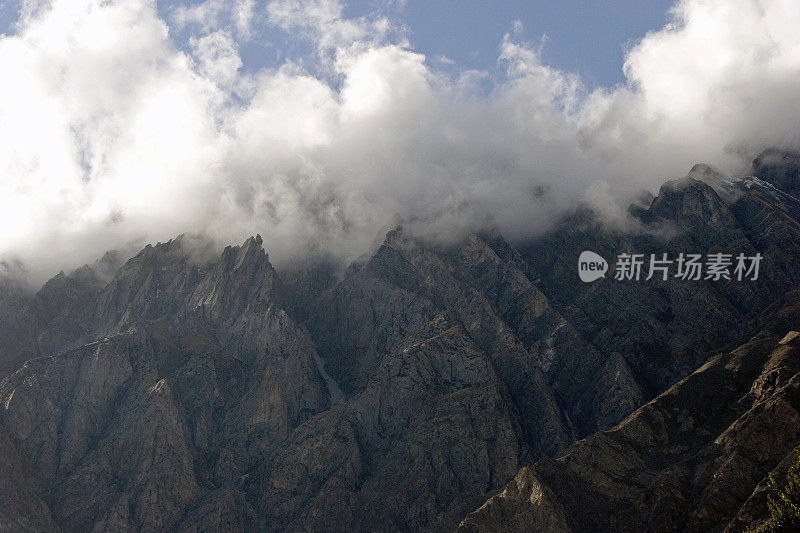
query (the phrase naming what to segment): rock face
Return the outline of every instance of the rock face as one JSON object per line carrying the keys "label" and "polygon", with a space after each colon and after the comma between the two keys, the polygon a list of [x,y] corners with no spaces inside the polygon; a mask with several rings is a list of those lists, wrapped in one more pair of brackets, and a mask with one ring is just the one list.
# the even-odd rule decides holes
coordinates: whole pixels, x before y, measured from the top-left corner
{"label": "rock face", "polygon": [[[258,236],[220,252],[202,238],[185,235],[147,248],[121,266],[111,256],[69,274],[60,274],[34,293],[3,277],[0,290],[0,530],[288,531],[369,530],[525,529],[530,530],[639,529],[658,523],[665,529],[740,528],[764,516],[764,474],[787,465],[800,429],[794,398],[796,331],[800,297],[790,291],[800,283],[800,207],[783,161],[763,157],[755,177],[731,181],[702,165],[632,210],[631,228],[611,230],[585,208],[572,213],[547,236],[513,246],[491,229],[448,246],[428,242],[397,226],[368,257],[344,269],[323,260],[278,272],[271,265]],[[752,282],[660,280],[579,282],[576,257],[586,249],[611,259],[619,253],[707,253],[719,250],[765,255],[760,278]]]}
{"label": "rock face", "polygon": [[18,282],[14,278],[3,276],[0,280],[0,340],[0,376],[4,376],[14,371],[26,360],[35,354],[35,341],[36,331],[35,324],[32,318],[32,303],[34,295],[31,290]]}
{"label": "rock face", "polygon": [[781,150],[771,149],[765,151],[754,160],[753,165],[753,172],[755,176],[774,185],[779,189],[791,195],[796,197],[800,196],[800,152],[791,150]]}
{"label": "rock face", "polygon": [[[64,323],[59,317],[44,328],[53,345],[69,346],[88,334],[101,339],[57,356],[32,359],[0,383],[0,419],[8,440],[23,458],[35,491],[49,502],[44,507],[58,526],[69,530],[141,528],[147,530],[175,529],[188,519],[198,528],[227,509],[231,523],[258,523],[240,492],[232,490],[233,481],[250,469],[309,416],[329,409],[329,393],[321,379],[310,340],[275,302],[275,273],[262,250],[260,238],[251,238],[241,247],[227,248],[217,260],[204,263],[182,239],[146,249],[126,264],[109,284],[71,311],[70,320],[79,325],[58,336]],[[61,276],[44,286],[36,298],[44,301]],[[20,520],[28,513],[9,508],[20,516],[7,519]],[[184,514],[196,506],[197,513]]]}
{"label": "rock face", "polygon": [[[523,469],[497,494],[461,522],[459,531],[742,531],[766,518],[766,475],[784,473],[795,458],[800,442],[800,353],[797,342],[800,325],[800,294],[789,289],[797,286],[798,214],[792,154],[766,153],[754,161],[754,177],[731,183],[704,167],[696,167],[685,180],[666,184],[648,207],[633,210],[649,229],[667,223],[674,229],[665,243],[704,252],[710,247],[757,251],[766,256],[762,281],[745,286],[694,286],[694,296],[680,294],[680,284],[664,283],[648,307],[611,284],[581,287],[561,298],[575,302],[563,311],[596,345],[629,346],[633,353],[624,351],[636,374],[654,390],[681,377],[682,364],[696,364],[715,344],[720,352],[613,428],[573,444],[558,460],[546,457]],[[556,289],[558,265],[549,258],[558,236],[535,244],[530,250],[542,253],[545,285]],[[655,340],[672,364],[656,366],[658,359],[642,365],[636,351],[651,351]],[[584,224],[573,246],[598,246],[595,226]],[[649,235],[621,236],[621,249],[647,250]],[[600,328],[620,319],[633,326],[622,339]],[[705,328],[701,336],[691,321],[726,324],[728,328]],[[745,332],[754,334],[748,341],[733,349],[730,341]],[[669,311],[662,321],[658,315],[661,301]],[[600,303],[587,306],[589,295]],[[549,292],[557,302],[558,290]],[[603,305],[604,299],[618,305]]]}
{"label": "rock face", "polygon": [[800,440],[800,350],[795,329],[800,323],[800,293],[792,292],[778,311],[770,316],[767,326],[745,344],[728,353],[714,356],[702,367],[627,418],[613,430],[596,434],[575,444],[558,460],[544,458],[531,467],[523,468],[504,490],[471,514],[460,524],[460,531],[528,531],[538,528],[557,531],[582,531],[595,530],[640,531],[713,530],[740,531],[767,512],[764,491],[754,490],[769,472],[791,461]]}

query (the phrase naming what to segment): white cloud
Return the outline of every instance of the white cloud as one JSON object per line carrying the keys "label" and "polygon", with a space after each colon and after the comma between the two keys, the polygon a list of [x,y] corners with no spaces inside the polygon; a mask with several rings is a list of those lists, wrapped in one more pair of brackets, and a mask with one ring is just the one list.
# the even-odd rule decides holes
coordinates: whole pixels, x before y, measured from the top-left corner
{"label": "white cloud", "polygon": [[222,23],[222,16],[226,8],[225,3],[221,0],[207,0],[197,4],[179,5],[173,10],[172,19],[175,25],[178,29],[182,29],[188,25],[193,24],[199,25],[203,32],[208,32],[218,28]]}
{"label": "white cloud", "polygon": [[[16,34],[0,37],[0,225],[0,258],[21,259],[37,279],[93,259],[110,247],[167,239],[185,231],[202,231],[228,243],[260,231],[273,259],[283,260],[316,247],[348,260],[363,252],[394,213],[422,219],[426,228],[440,236],[492,218],[515,239],[542,230],[561,210],[582,198],[601,203],[605,213],[643,187],[655,188],[664,178],[684,174],[696,161],[707,161],[733,171],[767,145],[800,145],[800,6],[790,1],[686,0],[675,6],[673,23],[648,35],[628,52],[625,67],[629,85],[587,93],[577,76],[542,64],[538,48],[521,42],[521,29],[504,38],[498,60],[505,72],[488,95],[477,88],[488,81],[487,73],[467,71],[452,80],[410,49],[403,32],[379,16],[345,20],[341,4],[333,0],[269,2],[262,21],[252,0],[223,5],[213,0],[174,12],[172,25],[198,25],[186,53],[175,47],[151,0],[57,0],[28,5]],[[237,43],[261,22],[312,42],[314,71],[292,61],[251,75],[243,71]]]}
{"label": "white cloud", "polygon": [[323,58],[327,57],[330,53],[353,47],[363,50],[370,46],[377,46],[384,42],[393,29],[387,18],[383,17],[370,18],[364,17],[349,19],[343,18],[343,5],[337,0],[272,0],[267,4],[268,22],[288,32],[299,32],[315,44],[318,54]]}
{"label": "white cloud", "polygon": [[233,1],[215,0],[204,0],[198,3],[190,4],[181,4],[171,9],[171,21],[177,29],[183,29],[190,25],[197,25],[203,33],[208,33],[219,29],[228,22],[238,34],[245,38],[251,38],[251,27],[254,21],[256,4],[254,0],[237,0]]}
{"label": "white cloud", "polygon": [[242,61],[236,43],[228,32],[221,30],[199,37],[192,37],[189,41],[193,56],[196,58],[198,73],[208,79],[213,81],[220,86],[228,88],[235,86],[238,79],[238,72],[242,65]]}
{"label": "white cloud", "polygon": [[254,18],[255,0],[236,0],[234,8],[234,24],[238,31],[244,36],[248,38],[250,37],[251,26]]}

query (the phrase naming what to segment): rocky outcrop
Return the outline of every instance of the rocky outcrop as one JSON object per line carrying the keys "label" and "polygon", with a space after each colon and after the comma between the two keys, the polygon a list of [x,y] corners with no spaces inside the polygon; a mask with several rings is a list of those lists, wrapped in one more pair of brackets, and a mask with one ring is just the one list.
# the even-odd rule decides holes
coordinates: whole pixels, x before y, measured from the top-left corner
{"label": "rocky outcrop", "polygon": [[[619,353],[631,367],[633,375],[647,398],[659,393],[703,363],[714,350],[729,348],[755,332],[752,322],[765,307],[797,283],[798,223],[798,201],[766,184],[745,180],[734,182],[726,193],[733,203],[726,203],[712,186],[691,177],[665,184],[647,209],[638,211],[634,229],[625,231],[606,228],[586,211],[575,213],[551,234],[521,248],[520,253],[529,266],[529,276],[540,279],[540,288],[564,317],[591,344],[604,353]],[[647,282],[647,264],[642,271],[641,281],[607,282],[588,284],[578,282],[574,264],[582,250],[593,250],[612,262],[621,253],[655,254],[659,257],[666,252],[673,260],[680,253],[704,254],[719,252],[750,255],[761,253],[764,259],[758,280],[744,283],[653,279]]]}
{"label": "rocky outcrop", "polygon": [[22,363],[36,354],[35,338],[36,334],[36,324],[33,319],[32,304],[34,295],[33,291],[10,276],[0,276],[0,340],[0,378],[16,370]]}
{"label": "rocky outcrop", "polygon": [[519,440],[519,428],[497,378],[485,357],[457,325],[449,327],[443,316],[430,325],[438,334],[386,360],[363,392],[354,396],[340,410],[323,413],[305,423],[247,480],[246,489],[267,519],[268,528],[296,530],[356,529],[402,530],[437,529],[456,523],[473,501],[479,501],[517,468],[524,446]]}
{"label": "rocky outcrop", "polygon": [[[0,384],[0,423],[10,447],[22,457],[31,474],[29,490],[43,499],[42,510],[38,515],[20,509],[17,514],[51,521],[68,530],[144,529],[149,530],[200,527],[228,512],[231,523],[251,523],[254,516],[240,493],[232,485],[234,479],[255,464],[307,418],[328,408],[329,398],[308,339],[274,302],[274,271],[266,259],[257,237],[240,246],[226,249],[217,261],[198,266],[178,241],[148,248],[124,266],[108,286],[92,299],[97,304],[82,315],[92,329],[125,330],[57,356],[32,359]],[[10,495],[9,508],[14,511],[21,496]],[[48,287],[36,297],[44,298],[52,288]]]}
{"label": "rocky outcrop", "polygon": [[721,530],[740,531],[767,511],[762,486],[769,472],[784,465],[800,439],[800,350],[795,329],[800,322],[800,294],[793,292],[760,333],[733,351],[713,357],[704,366],[637,411],[611,431],[599,433],[577,443],[557,460],[546,458],[521,471],[508,486],[461,522],[460,531],[531,531],[538,524],[554,530],[569,531],[603,530],[632,531]]}
{"label": "rocky outcrop", "polygon": [[782,191],[786,192],[796,198],[800,198],[800,152],[792,150],[767,149],[753,161],[752,168],[753,174],[760,179],[772,184]]}
{"label": "rocky outcrop", "polygon": [[20,455],[4,428],[0,424],[0,472],[4,473],[0,480],[0,513],[0,531],[52,531],[57,530],[49,506],[40,496],[40,488],[33,478],[24,458]]}

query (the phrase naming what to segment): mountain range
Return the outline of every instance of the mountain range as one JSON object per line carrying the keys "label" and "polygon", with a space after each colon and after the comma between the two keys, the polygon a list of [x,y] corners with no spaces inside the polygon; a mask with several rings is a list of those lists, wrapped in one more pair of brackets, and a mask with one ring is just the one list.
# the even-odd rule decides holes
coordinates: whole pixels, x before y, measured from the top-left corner
{"label": "mountain range", "polygon": [[[625,223],[611,223],[587,206],[577,207],[537,239],[511,243],[492,227],[449,244],[427,239],[398,224],[362,259],[344,267],[326,257],[275,269],[258,235],[221,251],[204,237],[187,234],[147,247],[125,262],[114,252],[69,274],[61,273],[33,292],[8,275],[0,280],[0,531],[444,531],[741,531],[766,519],[767,476],[784,472],[795,461],[800,431],[800,152],[768,150],[755,159],[750,176],[731,178],[703,164],[631,205]],[[613,274],[590,284],[578,280],[578,256],[588,249],[609,260],[622,254],[739,253],[764,257],[756,280],[615,280]]]}

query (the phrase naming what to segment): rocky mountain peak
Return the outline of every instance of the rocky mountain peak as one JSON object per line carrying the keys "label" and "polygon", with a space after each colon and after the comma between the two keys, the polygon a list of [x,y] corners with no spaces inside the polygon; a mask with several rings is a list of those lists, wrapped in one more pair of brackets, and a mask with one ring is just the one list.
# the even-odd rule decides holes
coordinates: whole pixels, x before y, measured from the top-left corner
{"label": "rocky mountain peak", "polygon": [[755,176],[774,185],[779,189],[795,197],[800,199],[800,151],[790,150],[768,149],[761,153],[752,163],[752,171]]}
{"label": "rocky mountain peak", "polygon": [[189,307],[201,307],[215,320],[230,321],[241,315],[248,307],[255,306],[262,310],[274,302],[276,290],[276,274],[262,246],[263,241],[260,235],[248,238],[241,246],[229,246],[224,249],[218,261],[210,267],[191,297]]}
{"label": "rocky mountain peak", "polygon": [[658,196],[652,202],[650,209],[653,214],[671,220],[682,219],[687,217],[719,219],[725,209],[725,204],[711,185],[704,181],[696,178],[691,173],[683,178],[667,182],[660,188]]}

